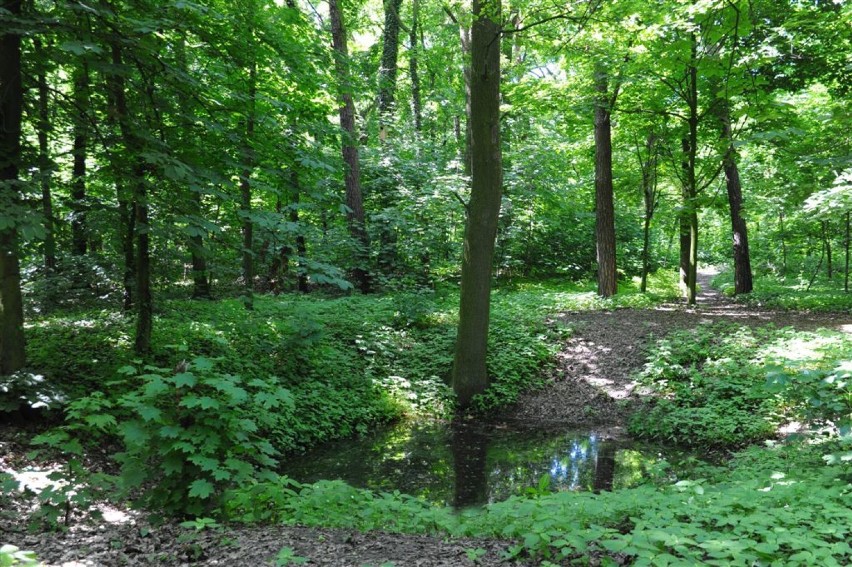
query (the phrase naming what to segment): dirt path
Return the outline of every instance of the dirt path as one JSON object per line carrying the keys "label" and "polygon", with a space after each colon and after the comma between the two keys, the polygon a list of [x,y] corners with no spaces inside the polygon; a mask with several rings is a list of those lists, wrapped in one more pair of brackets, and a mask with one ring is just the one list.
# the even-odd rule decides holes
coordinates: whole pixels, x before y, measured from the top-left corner
{"label": "dirt path", "polygon": [[598,427],[614,437],[622,434],[631,399],[635,398],[636,383],[632,378],[645,362],[646,349],[650,342],[675,330],[695,327],[699,324],[726,321],[755,326],[772,323],[779,327],[791,326],[805,331],[819,328],[852,329],[852,315],[846,314],[759,310],[736,303],[711,287],[710,282],[716,272],[711,269],[699,271],[698,281],[700,288],[696,306],[689,307],[682,303],[666,304],[653,309],[580,312],[570,312],[562,315],[563,321],[574,328],[575,333],[558,356],[558,364],[551,381],[544,389],[523,396],[517,405],[504,414],[504,420],[516,426],[541,427]]}

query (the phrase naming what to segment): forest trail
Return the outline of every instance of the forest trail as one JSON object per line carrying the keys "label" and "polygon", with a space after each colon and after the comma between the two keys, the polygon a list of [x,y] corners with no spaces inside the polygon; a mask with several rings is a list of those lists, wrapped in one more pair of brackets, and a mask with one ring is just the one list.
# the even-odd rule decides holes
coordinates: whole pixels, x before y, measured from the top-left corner
{"label": "forest trail", "polygon": [[514,427],[547,428],[594,428],[604,435],[616,437],[623,434],[626,419],[630,411],[630,402],[638,397],[635,375],[645,363],[647,348],[651,342],[675,330],[693,328],[699,325],[723,321],[753,326],[773,324],[777,327],[791,326],[802,331],[823,328],[852,330],[852,314],[823,313],[759,309],[736,302],[711,286],[711,281],[718,271],[710,267],[699,270],[698,281],[700,288],[696,306],[688,306],[683,302],[664,304],[652,309],[624,309],[604,311],[566,312],[561,315],[562,322],[574,329],[574,336],[568,339],[548,383],[543,389],[523,395],[517,404],[501,416],[503,422]]}

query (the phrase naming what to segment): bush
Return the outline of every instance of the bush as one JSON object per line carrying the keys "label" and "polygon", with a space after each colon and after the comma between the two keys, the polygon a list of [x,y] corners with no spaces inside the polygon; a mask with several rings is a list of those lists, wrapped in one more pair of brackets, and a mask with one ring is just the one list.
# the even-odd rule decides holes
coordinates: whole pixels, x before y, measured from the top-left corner
{"label": "bush", "polygon": [[211,360],[199,356],[173,373],[161,368],[145,367],[143,375],[135,367],[125,367],[120,371],[127,377],[140,382],[138,387],[121,398],[117,404],[131,415],[117,426],[126,448],[116,456],[122,467],[122,482],[127,489],[143,488],[140,504],[172,514],[199,515],[218,506],[221,493],[224,489],[270,475],[281,448],[292,447],[291,424],[294,406],[291,392],[277,384],[274,378],[243,380],[238,376],[216,372]]}

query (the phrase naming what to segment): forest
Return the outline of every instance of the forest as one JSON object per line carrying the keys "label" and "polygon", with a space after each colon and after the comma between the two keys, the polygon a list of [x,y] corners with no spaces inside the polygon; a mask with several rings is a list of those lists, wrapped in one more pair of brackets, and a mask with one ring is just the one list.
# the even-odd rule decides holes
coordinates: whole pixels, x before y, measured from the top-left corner
{"label": "forest", "polygon": [[852,298],[849,292],[852,179],[852,2],[832,0],[0,0],[0,567],[19,565],[846,565],[852,558]]}

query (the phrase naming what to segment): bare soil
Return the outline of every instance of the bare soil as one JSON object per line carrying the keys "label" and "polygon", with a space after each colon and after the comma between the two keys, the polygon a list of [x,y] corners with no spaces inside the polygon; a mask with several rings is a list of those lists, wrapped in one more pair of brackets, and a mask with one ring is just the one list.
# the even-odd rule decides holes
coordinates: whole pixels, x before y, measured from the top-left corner
{"label": "bare soil", "polygon": [[[281,526],[247,527],[231,526],[194,533],[171,523],[156,527],[149,525],[142,516],[125,511],[108,510],[113,522],[80,523],[65,533],[26,533],[24,518],[29,514],[26,502],[0,499],[0,541],[35,551],[46,564],[62,567],[140,565],[256,566],[273,565],[281,548],[291,548],[293,555],[306,559],[306,565],[323,566],[484,566],[505,565],[504,554],[512,542],[496,540],[449,540],[439,537],[402,535],[377,532],[363,534],[347,530],[332,530]],[[732,302],[709,286],[712,272],[702,272],[698,280],[702,289],[697,305],[671,304],[652,309],[562,313],[561,318],[575,330],[558,357],[558,365],[545,389],[524,395],[516,406],[508,409],[500,419],[516,427],[575,428],[579,426],[605,427],[616,436],[621,434],[632,403],[641,394],[633,377],[645,362],[646,349],[652,341],[673,331],[722,320],[757,326],[771,323],[806,330],[822,327],[852,330],[852,314],[770,311],[754,309]],[[8,434],[0,429],[0,471],[22,454]],[[468,557],[468,550],[484,550],[475,563]]]}

